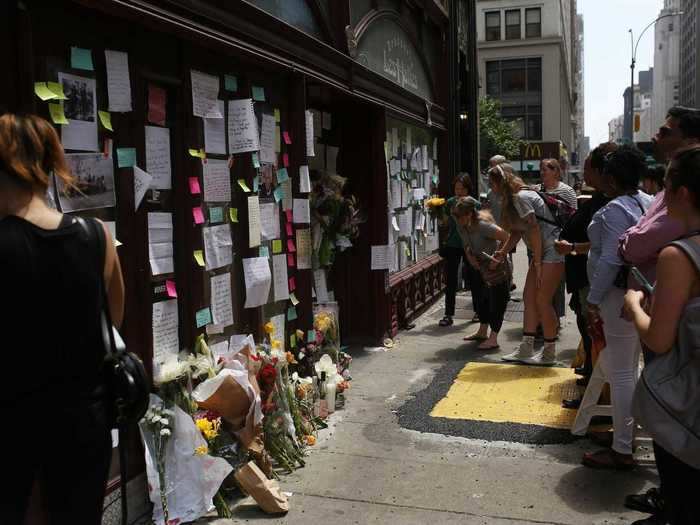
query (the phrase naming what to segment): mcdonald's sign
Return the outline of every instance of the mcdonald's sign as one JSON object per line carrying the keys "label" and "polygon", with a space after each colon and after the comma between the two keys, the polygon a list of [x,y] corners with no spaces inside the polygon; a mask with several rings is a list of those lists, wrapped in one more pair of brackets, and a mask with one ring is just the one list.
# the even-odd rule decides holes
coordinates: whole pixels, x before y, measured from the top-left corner
{"label": "mcdonald's sign", "polygon": [[551,158],[560,159],[560,149],[561,143],[557,142],[527,142],[520,145],[520,156],[522,161],[531,160],[541,160],[545,158]]}

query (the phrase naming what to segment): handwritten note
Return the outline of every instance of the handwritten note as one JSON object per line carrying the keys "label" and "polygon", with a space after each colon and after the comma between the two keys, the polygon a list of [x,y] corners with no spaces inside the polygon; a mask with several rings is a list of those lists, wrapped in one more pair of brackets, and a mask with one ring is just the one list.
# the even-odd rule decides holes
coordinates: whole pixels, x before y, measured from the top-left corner
{"label": "handwritten note", "polygon": [[264,257],[251,258],[243,259],[244,278],[246,293],[244,308],[253,308],[261,306],[267,303],[272,279],[270,270],[269,259]]}
{"label": "handwritten note", "polygon": [[231,193],[230,172],[228,162],[224,160],[210,159],[203,165],[204,195],[205,202],[227,202],[231,200]]}
{"label": "handwritten note", "polygon": [[[225,119],[221,118],[203,118],[204,127],[205,149],[207,153],[226,155],[226,134]],[[217,100],[217,107],[219,112],[224,115],[224,100]]]}
{"label": "handwritten note", "polygon": [[258,195],[248,197],[248,213],[249,235],[249,248],[258,247],[261,243],[261,229],[260,208]]}
{"label": "handwritten note", "polygon": [[391,246],[387,245],[383,245],[379,246],[371,246],[371,270],[388,270],[390,267]]}
{"label": "handwritten note", "polygon": [[212,315],[214,324],[225,327],[234,324],[233,313],[231,287],[231,273],[224,273],[224,274],[213,276],[210,280],[210,291]]}
{"label": "handwritten note", "polygon": [[280,237],[279,205],[276,203],[266,203],[260,205],[261,228],[262,240],[272,240]]}
{"label": "handwritten note", "polygon": [[287,300],[289,297],[288,280],[286,258],[285,254],[273,255],[274,297],[275,301]]}
{"label": "handwritten note", "polygon": [[310,229],[296,229],[296,236],[297,260],[297,267],[299,270],[306,269],[311,269],[311,240]]}
{"label": "handwritten note", "polygon": [[300,193],[311,193],[311,185],[310,181],[309,168],[307,165],[304,165],[299,168],[300,179],[299,184],[299,189]]}
{"label": "handwritten note", "polygon": [[161,365],[169,356],[176,356],[179,352],[178,319],[178,307],[176,298],[170,300],[154,303],[152,304],[152,322],[153,350],[154,362]]}
{"label": "handwritten note", "polygon": [[221,224],[221,225],[206,227],[203,228],[203,236],[206,259],[206,270],[212,270],[231,264],[233,259],[231,232],[229,224]]}
{"label": "handwritten note", "polygon": [[254,112],[253,102],[251,99],[229,100],[229,107],[228,132],[230,151],[233,154],[260,150],[260,145],[257,122]]}
{"label": "handwritten note", "polygon": [[278,187],[282,189],[282,204],[284,210],[288,210],[293,208],[293,202],[292,183],[291,178],[281,183],[282,184]]}
{"label": "handwritten note", "polygon": [[152,243],[152,241],[149,245],[149,259],[152,275],[158,275],[172,273],[174,272],[173,242]]}
{"label": "handwritten note", "polygon": [[307,110],[306,109],[305,116],[306,145],[306,151],[307,157],[315,157],[314,146],[314,126],[313,115],[311,111]]}
{"label": "handwritten note", "polygon": [[223,115],[219,109],[218,103],[219,81],[218,77],[206,74],[195,70],[191,70],[193,115],[204,118],[217,118],[222,119]]}
{"label": "handwritten note", "polygon": [[109,103],[109,111],[114,112],[128,112],[132,110],[132,106],[130,76],[128,60],[128,53],[110,50],[105,50],[105,58],[107,74],[107,87]]}
{"label": "handwritten note", "polygon": [[320,269],[313,272],[314,284],[314,288],[316,296],[317,302],[327,302],[329,299],[327,285],[326,272],[324,269]]}
{"label": "handwritten note", "polygon": [[273,325],[275,329],[274,335],[274,339],[280,341],[283,351],[285,348],[285,314],[284,313],[277,315],[270,318],[270,321]]}
{"label": "handwritten note", "polygon": [[262,119],[260,143],[260,157],[262,162],[271,164],[275,163],[274,134],[276,126],[274,116],[267,114],[263,114]]}
{"label": "handwritten note", "polygon": [[136,211],[138,209],[148,188],[150,187],[152,178],[148,173],[142,170],[138,167],[134,165],[134,187],[135,209]]}
{"label": "handwritten note", "polygon": [[153,126],[145,126],[146,150],[146,170],[153,178],[151,187],[157,189],[171,189],[172,185],[171,180],[170,133],[170,129]]}
{"label": "handwritten note", "polygon": [[295,224],[306,224],[310,223],[310,212],[309,199],[293,199],[293,215]]}

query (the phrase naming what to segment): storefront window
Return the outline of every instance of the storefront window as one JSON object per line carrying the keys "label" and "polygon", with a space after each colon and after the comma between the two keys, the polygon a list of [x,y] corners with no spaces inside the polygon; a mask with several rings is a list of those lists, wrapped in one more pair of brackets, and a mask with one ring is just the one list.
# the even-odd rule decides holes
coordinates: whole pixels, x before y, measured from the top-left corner
{"label": "storefront window", "polygon": [[322,33],[309,6],[307,4],[306,0],[246,0],[251,3],[304,32],[318,39],[323,39]]}

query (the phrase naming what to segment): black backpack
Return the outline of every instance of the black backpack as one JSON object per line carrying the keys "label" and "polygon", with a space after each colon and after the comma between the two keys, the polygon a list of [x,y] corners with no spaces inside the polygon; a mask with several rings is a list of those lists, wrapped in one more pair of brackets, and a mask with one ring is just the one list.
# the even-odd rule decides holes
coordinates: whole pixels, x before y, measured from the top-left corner
{"label": "black backpack", "polygon": [[552,220],[536,215],[537,219],[543,222],[562,228],[565,226],[577,210],[561,197],[555,194],[547,193],[536,189],[532,189],[540,196],[549,210],[554,220]]}

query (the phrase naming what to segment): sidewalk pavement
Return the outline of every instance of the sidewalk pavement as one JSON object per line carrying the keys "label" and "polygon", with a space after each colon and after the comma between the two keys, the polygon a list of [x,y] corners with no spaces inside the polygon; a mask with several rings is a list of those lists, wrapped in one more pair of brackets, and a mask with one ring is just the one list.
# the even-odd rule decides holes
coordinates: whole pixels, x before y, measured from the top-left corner
{"label": "sidewalk pavement", "polygon": [[[658,482],[655,468],[644,467],[630,473],[594,471],[580,465],[582,452],[597,448],[584,439],[562,444],[537,445],[518,442],[519,436],[498,441],[465,438],[403,429],[397,416],[402,407],[430,388],[448,388],[465,362],[480,360],[498,361],[498,355],[479,356],[473,345],[461,341],[471,320],[469,295],[461,293],[457,301],[462,314],[453,327],[440,329],[436,323],[442,316],[442,303],[434,305],[417,320],[415,329],[400,334],[393,349],[359,349],[353,352],[353,382],[345,409],[332,415],[329,429],[322,432],[318,444],[311,449],[306,467],[281,479],[282,490],[292,492],[289,514],[279,519],[263,515],[249,498],[234,509],[235,520],[215,520],[211,523],[243,523],[262,520],[266,523],[295,524],[323,523],[334,520],[353,523],[448,524],[551,524],[572,525],[626,524],[645,516],[625,509],[622,504],[625,495],[645,490]],[[571,314],[564,321],[557,358],[570,361],[579,341]],[[520,338],[521,322],[507,321],[502,332],[501,353],[508,353]],[[527,264],[522,247],[516,257],[516,281],[521,291]]]}

